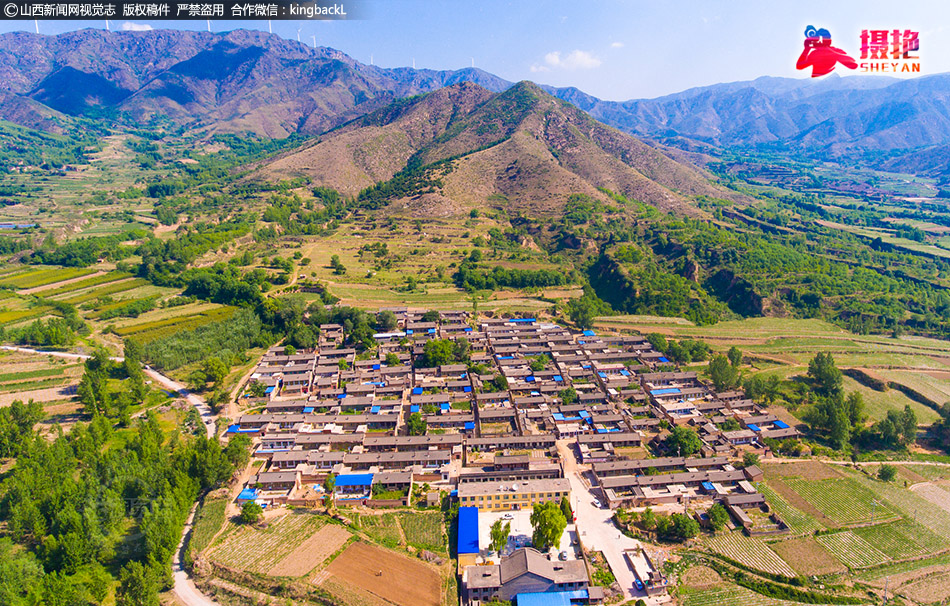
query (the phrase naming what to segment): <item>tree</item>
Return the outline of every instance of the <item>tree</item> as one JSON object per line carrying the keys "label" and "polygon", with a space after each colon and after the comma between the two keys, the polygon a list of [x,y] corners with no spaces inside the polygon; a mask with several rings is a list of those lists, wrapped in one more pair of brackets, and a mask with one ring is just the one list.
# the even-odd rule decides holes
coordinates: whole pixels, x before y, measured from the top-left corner
{"label": "tree", "polygon": [[668,517],[664,516],[659,519],[657,523],[657,531],[659,535],[669,540],[684,541],[694,537],[699,533],[699,525],[697,521],[691,517],[687,515],[679,513],[675,513]]}
{"label": "tree", "polygon": [[389,310],[382,310],[377,315],[377,329],[381,332],[390,332],[396,330],[398,323],[395,314]]}
{"label": "tree", "polygon": [[429,310],[423,314],[422,319],[423,322],[438,322],[440,319],[440,315],[438,311],[433,310]]}
{"label": "tree", "polygon": [[573,511],[570,504],[570,500],[566,496],[561,498],[560,504],[560,508],[566,519],[570,521],[574,519]]}
{"label": "tree", "polygon": [[576,391],[573,387],[569,387],[559,391],[558,396],[561,400],[563,404],[567,405],[575,403],[579,400],[578,395]]}
{"label": "tree", "polygon": [[895,466],[888,464],[884,464],[879,467],[877,475],[880,480],[886,482],[891,482],[896,476],[897,471]]}
{"label": "tree", "polygon": [[247,524],[253,524],[258,522],[263,515],[263,510],[261,506],[254,501],[246,501],[242,507],[240,518],[242,523]]}
{"label": "tree", "polygon": [[188,375],[188,382],[189,386],[192,391],[199,391],[204,389],[207,383],[207,376],[203,370],[199,369],[196,369]]}
{"label": "tree", "polygon": [[414,436],[418,436],[425,435],[427,431],[427,422],[422,417],[420,413],[417,412],[410,414],[407,422],[407,426],[409,431],[409,435]]}
{"label": "tree", "polygon": [[651,507],[647,507],[642,513],[640,517],[640,522],[643,528],[648,531],[654,529],[656,526],[656,515],[653,511]]}
{"label": "tree", "polygon": [[120,583],[116,593],[116,606],[158,606],[159,602],[158,593],[158,583],[152,570],[138,561],[132,560],[123,567],[120,572]]}
{"label": "tree", "polygon": [[284,355],[291,356],[293,356],[297,354],[297,352],[296,348],[292,345],[285,345],[284,348]]}
{"label": "tree", "polygon": [[836,366],[833,357],[830,353],[819,352],[810,362],[807,373],[809,378],[812,380],[813,389],[820,395],[828,397],[840,394],[843,384],[843,376],[841,371]]}
{"label": "tree", "polygon": [[723,355],[716,355],[709,364],[709,374],[717,391],[723,391],[735,387],[738,382],[739,373],[735,366]]}
{"label": "tree", "polygon": [[337,275],[342,275],[346,273],[346,267],[342,264],[338,255],[331,255],[330,266],[333,270],[333,273]]}
{"label": "tree", "polygon": [[252,381],[249,386],[249,392],[252,397],[258,398],[262,398],[266,396],[266,386],[262,383],[258,381]]}
{"label": "tree", "polygon": [[668,447],[680,456],[687,457],[699,451],[702,446],[702,442],[698,435],[693,429],[683,426],[675,426],[666,440]]}
{"label": "tree", "polygon": [[450,339],[430,339],[423,345],[423,356],[421,361],[422,367],[436,367],[452,363],[455,359],[454,355],[455,351],[455,344]]}
{"label": "tree", "polygon": [[850,392],[845,400],[845,404],[849,421],[852,426],[857,426],[864,422],[864,403],[863,398],[859,392]]}
{"label": "tree", "polygon": [[393,367],[402,365],[402,362],[397,354],[393,352],[390,352],[386,354],[385,360],[385,364],[390,367]]}
{"label": "tree", "polygon": [[560,508],[559,504],[553,501],[541,504],[535,504],[530,519],[533,529],[532,542],[539,551],[546,551],[554,545],[558,545],[561,537],[567,525],[567,520]]}
{"label": "tree", "polygon": [[501,553],[507,545],[507,541],[510,534],[511,526],[510,522],[503,523],[502,519],[497,519],[492,525],[490,529],[491,545],[491,550]]}
{"label": "tree", "polygon": [[332,493],[335,488],[336,475],[330,472],[325,479],[323,484],[323,488],[325,489],[327,493]]}
{"label": "tree", "polygon": [[743,353],[736,346],[732,346],[727,352],[727,356],[730,362],[733,367],[737,367],[741,364]]}
{"label": "tree", "polygon": [[647,335],[647,339],[654,349],[664,354],[668,348],[668,342],[665,336],[661,334],[657,333],[650,333]]}
{"label": "tree", "polygon": [[203,365],[203,371],[207,380],[215,384],[220,383],[227,375],[229,371],[228,367],[219,357],[212,357],[207,359]]}
{"label": "tree", "polygon": [[743,456],[743,468],[750,467],[758,464],[760,459],[758,454],[753,452],[746,452]]}
{"label": "tree", "polygon": [[714,530],[718,531],[725,527],[729,520],[729,514],[725,507],[721,503],[716,503],[709,509],[707,513],[709,517],[710,523]]}
{"label": "tree", "polygon": [[504,375],[498,374],[490,381],[485,385],[486,388],[496,392],[506,391],[509,385],[507,379]]}

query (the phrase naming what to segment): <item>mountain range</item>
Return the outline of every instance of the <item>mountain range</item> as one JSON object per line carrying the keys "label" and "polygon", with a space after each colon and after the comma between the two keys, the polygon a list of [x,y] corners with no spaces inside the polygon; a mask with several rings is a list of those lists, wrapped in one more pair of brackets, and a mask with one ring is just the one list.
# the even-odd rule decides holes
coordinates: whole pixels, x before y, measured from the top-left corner
{"label": "mountain range", "polygon": [[[17,32],[0,35],[0,118],[27,126],[55,130],[72,116],[121,113],[143,123],[164,118],[187,128],[211,131],[252,132],[279,138],[294,133],[319,134],[399,100],[463,82],[470,82],[497,94],[515,84],[476,68],[440,71],[405,68],[388,69],[360,63],[336,49],[311,47],[262,32],[241,30],[219,33],[166,30],[119,32],[89,29],[51,36]],[[658,98],[618,102],[601,100],[573,88],[541,88],[598,119],[627,133],[692,148],[735,147],[782,151],[825,158],[859,154],[888,161],[893,169],[918,168],[929,173],[943,173],[950,138],[950,75],[941,74],[908,80],[874,76],[827,77],[819,80],[763,77],[753,81],[712,85]]]}

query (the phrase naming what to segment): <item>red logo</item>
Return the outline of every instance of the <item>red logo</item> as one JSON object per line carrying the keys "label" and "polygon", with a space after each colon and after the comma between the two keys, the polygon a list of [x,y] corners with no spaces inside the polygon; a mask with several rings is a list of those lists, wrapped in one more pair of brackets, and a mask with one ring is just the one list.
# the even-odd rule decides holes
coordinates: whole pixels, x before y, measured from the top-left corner
{"label": "red logo", "polygon": [[858,62],[842,50],[833,46],[830,33],[826,28],[818,29],[809,25],[805,30],[804,49],[797,62],[796,68],[800,70],[812,67],[812,77],[819,77],[831,73],[839,63],[850,69],[857,69]]}

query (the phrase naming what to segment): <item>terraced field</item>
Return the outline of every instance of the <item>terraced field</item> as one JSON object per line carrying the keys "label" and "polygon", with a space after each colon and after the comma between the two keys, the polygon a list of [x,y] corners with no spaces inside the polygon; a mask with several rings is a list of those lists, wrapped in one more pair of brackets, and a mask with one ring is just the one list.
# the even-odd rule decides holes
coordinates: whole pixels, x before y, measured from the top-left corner
{"label": "terraced field", "polygon": [[883,563],[889,559],[887,555],[878,550],[851,531],[843,531],[831,534],[816,536],[815,540],[829,551],[840,561],[851,568],[861,568],[868,567]]}
{"label": "terraced field", "polygon": [[925,527],[910,520],[903,519],[896,522],[854,529],[854,534],[860,537],[874,547],[894,559],[900,559],[940,551],[948,546],[947,542],[936,535]]}
{"label": "terraced field", "polygon": [[710,588],[697,589],[679,588],[683,606],[801,606],[801,602],[796,602],[771,598],[754,592],[743,587],[727,584],[721,584]]}
{"label": "terraced field", "polygon": [[757,489],[764,495],[769,505],[789,527],[793,534],[811,534],[815,531],[823,528],[821,524],[811,516],[797,509],[791,505],[782,497],[765,483],[761,482],[756,484]]}
{"label": "terraced field", "polygon": [[100,287],[88,290],[66,297],[59,299],[64,302],[77,305],[100,298],[122,292],[131,290],[149,284],[147,280],[140,278],[115,281]]}
{"label": "terraced field", "polygon": [[6,277],[0,278],[0,286],[5,286],[20,289],[26,289],[38,287],[95,273],[96,270],[87,268],[43,268],[16,274]]}
{"label": "terraced field", "polygon": [[186,315],[177,315],[149,321],[122,326],[114,329],[114,333],[122,337],[133,336],[143,344],[181,331],[192,330],[203,325],[227,319],[235,312],[237,308],[228,306],[213,306],[200,312]]}
{"label": "terraced field", "polygon": [[402,539],[397,519],[396,514],[392,513],[386,513],[378,516],[372,515],[358,515],[358,524],[359,528],[373,539],[383,545],[393,548],[399,545]]}
{"label": "terraced field", "polygon": [[894,508],[901,512],[905,518],[916,519],[917,523],[924,526],[942,539],[950,541],[950,513],[935,506],[927,500],[904,488],[900,485],[892,483],[886,483],[871,479],[860,473],[847,469],[842,469],[849,479],[866,490],[875,492]]}
{"label": "terraced field", "polygon": [[707,546],[712,551],[720,553],[736,561],[761,571],[792,577],[796,576],[796,572],[783,560],[763,542],[758,539],[745,536],[740,532],[722,533],[705,541]]}
{"label": "terraced field", "polygon": [[878,495],[867,488],[847,478],[837,478],[817,480],[810,480],[795,478],[786,478],[784,482],[827,517],[842,525],[849,525],[883,521],[897,518],[898,514],[881,501]]}
{"label": "terraced field", "polygon": [[112,271],[59,286],[55,286],[35,293],[39,296],[46,297],[53,297],[64,294],[132,277],[130,273],[116,271]]}
{"label": "terraced field", "polygon": [[264,574],[323,525],[323,520],[318,516],[307,513],[290,513],[270,523],[267,528],[260,530],[254,527],[243,527],[232,533],[210,550],[209,557],[213,560],[233,568]]}

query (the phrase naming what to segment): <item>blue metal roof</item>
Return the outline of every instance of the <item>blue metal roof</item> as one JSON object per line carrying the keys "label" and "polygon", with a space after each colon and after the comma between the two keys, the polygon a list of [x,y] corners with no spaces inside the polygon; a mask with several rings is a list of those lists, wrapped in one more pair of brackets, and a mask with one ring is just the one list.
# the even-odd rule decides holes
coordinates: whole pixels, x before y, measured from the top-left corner
{"label": "blue metal roof", "polygon": [[370,411],[371,413],[372,414],[378,414],[380,411],[380,406],[376,405],[372,406],[371,407]]}
{"label": "blue metal roof", "polygon": [[775,426],[782,429],[785,429],[791,427],[786,423],[782,421],[778,420],[774,422]]}
{"label": "blue metal roof", "polygon": [[653,390],[650,393],[654,395],[678,394],[681,393],[680,389],[676,388],[666,388]]}
{"label": "blue metal roof", "polygon": [[240,493],[237,500],[242,501],[247,501],[256,499],[258,493],[257,489],[251,488],[244,488]]}
{"label": "blue metal roof", "polygon": [[465,430],[474,430],[475,426],[474,422],[465,422],[464,427]]}
{"label": "blue metal roof", "polygon": [[303,409],[303,413],[313,413],[314,409],[314,407],[304,407]]}
{"label": "blue metal roof", "polygon": [[712,483],[707,481],[705,481],[701,483],[702,488],[705,490],[709,491],[713,491],[714,487]]}
{"label": "blue metal roof", "polygon": [[759,426],[755,424],[749,424],[748,423],[747,428],[751,430],[756,432],[760,432],[761,430]]}
{"label": "blue metal roof", "polygon": [[412,395],[422,395],[423,391],[424,390],[420,387],[413,388]]}
{"label": "blue metal roof", "polygon": [[420,411],[420,406],[418,405],[411,405],[410,408],[410,413],[416,413]]}
{"label": "blue metal roof", "polygon": [[584,330],[583,333],[584,336],[595,336],[595,334],[593,330]]}
{"label": "blue metal roof", "polygon": [[536,322],[536,318],[517,318],[515,319],[511,319],[510,321],[514,323],[532,323]]}
{"label": "blue metal roof", "polygon": [[590,418],[591,414],[587,411],[583,410],[578,412],[579,417],[584,418]]}
{"label": "blue metal roof", "polygon": [[552,379],[556,382],[561,382],[563,381],[563,377],[560,375],[555,375]]}
{"label": "blue metal roof", "polygon": [[668,363],[671,361],[665,357],[660,357],[659,360],[660,362],[664,363]]}
{"label": "blue metal roof", "polygon": [[470,386],[464,386],[463,388],[463,392],[469,393],[472,392],[472,387]]}
{"label": "blue metal roof", "polygon": [[370,473],[366,473],[364,474],[341,474],[336,476],[335,483],[336,487],[353,486],[371,486],[374,474]]}
{"label": "blue metal roof", "polygon": [[465,506],[459,508],[458,519],[458,533],[457,554],[475,554],[479,553],[478,524],[478,507]]}
{"label": "blue metal roof", "polygon": [[440,408],[443,410],[449,410],[450,408],[450,404],[446,402],[444,402],[440,404]]}
{"label": "blue metal roof", "polygon": [[534,376],[527,376],[525,380],[530,383],[531,382],[535,382],[536,380]]}
{"label": "blue metal roof", "polygon": [[372,367],[373,370],[379,370],[381,369],[381,365],[379,364],[374,364]]}
{"label": "blue metal roof", "polygon": [[274,386],[270,386],[265,389],[265,394],[269,394],[273,392],[275,388]]}
{"label": "blue metal roof", "polygon": [[589,594],[587,590],[578,590],[574,591],[549,592],[527,593],[516,594],[515,601],[516,606],[572,606],[572,600],[589,600]]}

